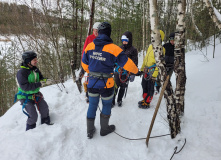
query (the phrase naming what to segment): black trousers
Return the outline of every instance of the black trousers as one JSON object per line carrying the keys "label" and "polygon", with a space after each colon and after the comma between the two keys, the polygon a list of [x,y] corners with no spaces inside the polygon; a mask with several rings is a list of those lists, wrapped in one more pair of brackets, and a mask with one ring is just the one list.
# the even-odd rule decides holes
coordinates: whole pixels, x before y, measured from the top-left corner
{"label": "black trousers", "polygon": [[146,80],[143,78],[142,77],[142,81],[143,95],[143,99],[144,99],[146,103],[150,103],[152,100],[154,93],[154,89],[155,81],[154,83],[152,79],[148,80]]}
{"label": "black trousers", "polygon": [[[122,100],[122,99],[124,95],[126,87],[127,89],[129,79],[128,79],[123,83],[122,84],[121,80],[123,81],[126,79],[126,75],[122,75],[122,76],[120,81],[119,74],[120,73],[115,72],[114,74],[115,82],[117,86],[117,88],[115,88],[115,92],[113,100],[113,103],[115,103],[115,98],[118,93],[117,102],[123,101]],[[119,90],[119,94],[118,92]]]}

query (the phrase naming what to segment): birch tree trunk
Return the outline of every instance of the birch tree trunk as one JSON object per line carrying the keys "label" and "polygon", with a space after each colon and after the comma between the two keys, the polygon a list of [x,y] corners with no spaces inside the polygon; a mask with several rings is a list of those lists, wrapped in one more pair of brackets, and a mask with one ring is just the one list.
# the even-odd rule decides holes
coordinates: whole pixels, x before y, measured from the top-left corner
{"label": "birch tree trunk", "polygon": [[209,10],[209,13],[212,19],[218,28],[221,29],[221,22],[217,17],[217,16],[214,11],[214,8],[210,0],[204,0],[204,1],[206,5]]}
{"label": "birch tree trunk", "polygon": [[[163,86],[167,76],[166,71],[163,60],[164,59],[162,43],[159,29],[158,28],[159,26],[157,14],[157,0],[149,0],[150,6],[150,13],[151,29],[152,33],[151,34],[151,40],[154,52],[155,60],[156,60],[156,64],[159,70],[159,77],[161,85]],[[174,95],[173,96],[173,91],[171,83],[169,82],[166,89],[164,93],[164,96],[166,100],[167,110],[167,116],[169,123],[171,135],[171,138],[175,138],[176,136],[180,131],[180,122],[179,117],[176,111]]]}
{"label": "birch tree trunk", "polygon": [[[149,46],[150,40],[149,36],[150,38],[149,34],[151,33],[150,29],[151,30],[149,27],[150,22],[149,17],[150,17],[149,14],[149,7],[150,9],[149,4],[149,0],[147,0],[146,15],[147,19],[146,24],[146,35],[145,36],[146,38],[145,49],[147,45],[148,46]],[[143,51],[143,60],[145,58],[145,54]]]}
{"label": "birch tree trunk", "polygon": [[[145,50],[145,7],[144,7],[145,6],[145,0],[143,0],[143,18],[142,18],[142,34],[144,35],[142,37],[143,39],[142,39],[142,49],[144,54],[144,50]],[[145,55],[143,54],[143,56]],[[144,58],[144,57],[143,58]]]}
{"label": "birch tree trunk", "polygon": [[186,4],[186,0],[178,0],[178,13],[177,18],[178,22],[176,27],[175,40],[175,46],[174,53],[175,55],[174,70],[176,77],[176,85],[175,94],[177,113],[178,111],[179,115],[183,115],[184,111],[184,100],[185,90],[186,80],[185,61],[185,14]]}

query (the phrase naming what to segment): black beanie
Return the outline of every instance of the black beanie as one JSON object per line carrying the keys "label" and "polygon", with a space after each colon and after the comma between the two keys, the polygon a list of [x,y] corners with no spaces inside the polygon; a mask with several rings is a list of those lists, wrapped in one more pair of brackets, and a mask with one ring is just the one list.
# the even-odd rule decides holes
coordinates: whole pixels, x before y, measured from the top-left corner
{"label": "black beanie", "polygon": [[169,40],[174,40],[175,34],[175,32],[171,33],[169,36]]}
{"label": "black beanie", "polygon": [[111,34],[111,28],[106,28],[104,29],[100,29],[98,32],[98,34],[104,34],[108,36],[109,38]]}

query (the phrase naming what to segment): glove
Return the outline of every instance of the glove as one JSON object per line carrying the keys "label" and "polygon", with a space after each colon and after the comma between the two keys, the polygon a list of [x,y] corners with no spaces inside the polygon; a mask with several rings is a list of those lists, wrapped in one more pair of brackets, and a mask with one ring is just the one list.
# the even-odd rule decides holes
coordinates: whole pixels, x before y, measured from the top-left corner
{"label": "glove", "polygon": [[50,79],[42,79],[40,82],[42,86],[49,85],[53,84],[52,83],[52,80]]}
{"label": "glove", "polygon": [[137,76],[141,76],[143,73],[143,71],[137,71],[139,72],[135,75]]}
{"label": "glove", "polygon": [[174,69],[172,68],[175,66],[171,63],[167,63],[165,67],[166,67],[167,74],[170,70]]}
{"label": "glove", "polygon": [[130,82],[133,82],[135,78],[135,77],[134,73],[133,75],[130,75],[130,80],[129,78]]}

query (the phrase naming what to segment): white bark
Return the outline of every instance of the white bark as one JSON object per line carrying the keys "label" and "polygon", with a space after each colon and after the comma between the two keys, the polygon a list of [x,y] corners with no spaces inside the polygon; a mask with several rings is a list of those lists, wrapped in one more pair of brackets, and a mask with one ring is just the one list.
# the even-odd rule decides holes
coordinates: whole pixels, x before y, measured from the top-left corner
{"label": "white bark", "polygon": [[176,77],[176,86],[175,93],[176,107],[177,111],[181,116],[184,112],[184,101],[185,89],[186,81],[185,62],[185,14],[186,4],[186,0],[178,0],[178,13],[177,17],[178,21],[176,28],[175,41],[175,51],[174,53],[175,57],[174,70]]}
{"label": "white bark", "polygon": [[209,13],[212,19],[218,28],[221,29],[221,19],[220,21],[221,17],[220,19],[221,15],[220,17],[219,11],[218,13],[217,11],[213,6],[210,0],[204,0],[204,1],[206,5],[209,10]]}
{"label": "white bark", "polygon": [[[143,42],[142,45],[143,43],[142,49],[144,54],[145,46],[145,6],[144,8],[145,4],[145,0],[143,0],[143,14],[142,27],[143,35],[142,39],[143,37],[142,42]],[[143,53],[143,57],[144,59],[144,55]]]}
{"label": "white bark", "polygon": [[[150,13],[151,29],[152,33],[151,34],[151,40],[154,52],[155,60],[156,60],[156,64],[159,70],[159,77],[161,84],[162,87],[167,77],[167,73],[164,65],[163,62],[164,57],[163,52],[162,41],[158,27],[157,6],[157,0],[151,0],[149,1],[150,5]],[[176,112],[175,102],[173,92],[172,86],[170,82],[169,82],[166,89],[164,93],[164,96],[166,100],[167,110],[167,115],[169,123],[171,135],[171,138],[175,138],[176,136],[180,131],[180,122],[178,114]]]}
{"label": "white bark", "polygon": [[[191,17],[192,21],[192,22],[196,32],[201,36],[202,36],[202,34],[198,28],[195,22],[195,21],[194,17],[195,19],[193,12],[194,7],[192,7],[190,8],[191,12],[190,10],[191,14],[192,19]],[[192,4],[192,0],[191,1],[191,6]]]}

